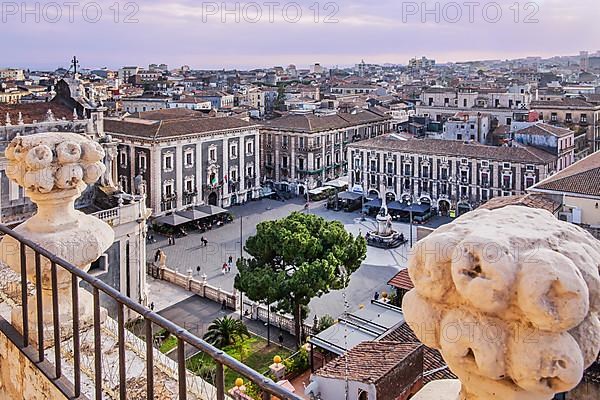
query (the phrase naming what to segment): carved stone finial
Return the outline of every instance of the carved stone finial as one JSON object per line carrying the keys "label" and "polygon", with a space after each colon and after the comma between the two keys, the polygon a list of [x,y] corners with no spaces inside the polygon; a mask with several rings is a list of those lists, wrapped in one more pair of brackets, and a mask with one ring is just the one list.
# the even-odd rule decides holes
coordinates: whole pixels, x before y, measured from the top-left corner
{"label": "carved stone finial", "polygon": [[78,114],[76,108],[74,108],[73,111],[73,120],[76,121],[79,119]]}
{"label": "carved stone finial", "polygon": [[18,125],[24,125],[24,121],[23,119],[22,112],[19,112],[18,115]]}
{"label": "carved stone finial", "polygon": [[48,109],[46,115],[46,121],[51,122],[55,121],[55,118],[53,113],[51,109]]}
{"label": "carved stone finial", "polygon": [[[101,161],[105,154],[102,146],[82,135],[62,132],[58,133],[44,133],[17,137],[11,141],[5,152],[8,163],[6,170],[7,177],[26,189],[25,193],[37,206],[37,213],[14,230],[47,250],[85,271],[89,270],[91,263],[99,258],[114,241],[114,233],[108,225],[99,219],[75,210],[74,203],[88,184],[93,184],[104,173],[105,167]],[[61,328],[68,329],[71,325],[66,322],[72,320],[71,293],[71,275],[61,267],[57,268]],[[50,275],[50,263],[42,256],[42,292],[45,328],[52,325],[52,289]],[[6,236],[0,244],[0,259],[16,271],[20,273],[20,253],[14,251],[19,245],[12,237]],[[80,314],[83,325],[86,318],[92,319],[91,296],[88,292],[80,291]],[[34,253],[29,249],[26,253],[27,275],[29,281],[36,282]],[[35,328],[35,302],[29,306],[31,319],[29,326]],[[13,310],[13,320],[19,327],[20,311]]]}
{"label": "carved stone finial", "polygon": [[571,390],[580,382],[584,369],[595,361],[600,349],[600,275],[600,243],[580,227],[558,220],[546,211],[517,206],[492,211],[483,210],[474,211],[437,230],[416,245],[409,259],[409,273],[416,287],[403,298],[403,308],[407,322],[425,345],[439,349],[450,368],[462,380],[461,398],[465,400],[549,400],[557,393]]}
{"label": "carved stone finial", "polygon": [[12,125],[10,115],[8,112],[6,113],[5,124],[6,126],[10,126]]}

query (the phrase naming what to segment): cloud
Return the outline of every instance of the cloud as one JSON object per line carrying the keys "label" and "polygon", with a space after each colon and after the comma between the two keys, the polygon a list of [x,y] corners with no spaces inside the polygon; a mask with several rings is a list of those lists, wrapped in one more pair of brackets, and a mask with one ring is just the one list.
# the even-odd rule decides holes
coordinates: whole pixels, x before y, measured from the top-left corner
{"label": "cloud", "polygon": [[[21,10],[15,15],[0,14],[0,64],[15,66],[53,68],[65,64],[76,53],[86,67],[108,66],[116,68],[126,64],[144,65],[153,62],[167,62],[171,67],[186,63],[196,68],[251,67],[294,64],[307,65],[317,61],[327,65],[348,65],[359,61],[404,63],[412,56],[427,55],[441,61],[492,58],[504,58],[538,55],[574,54],[583,49],[596,50],[600,30],[598,0],[542,0],[517,2],[514,8],[515,0],[483,0],[471,11],[465,4],[466,0],[433,2],[394,0],[347,0],[335,2],[309,0],[281,1],[276,5],[267,0],[252,2],[207,2],[188,0],[142,0],[134,3],[118,2],[118,14],[112,0],[96,1],[102,12],[98,21],[94,22],[96,7],[88,6],[86,15],[82,10],[89,1],[81,1],[70,22],[65,8],[60,22],[49,23],[42,9],[49,1],[40,2],[39,22],[35,22],[35,15],[26,14],[24,24]],[[496,14],[497,4],[502,14]]]}

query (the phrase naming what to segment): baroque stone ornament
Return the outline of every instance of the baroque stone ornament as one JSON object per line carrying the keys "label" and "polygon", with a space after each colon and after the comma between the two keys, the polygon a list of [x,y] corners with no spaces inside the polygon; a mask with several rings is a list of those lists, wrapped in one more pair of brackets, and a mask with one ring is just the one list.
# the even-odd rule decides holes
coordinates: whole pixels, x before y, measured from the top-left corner
{"label": "baroque stone ornament", "polygon": [[557,393],[569,391],[580,382],[584,369],[593,363],[600,350],[600,243],[583,229],[557,219],[547,211],[519,206],[511,206],[496,210],[476,210],[437,230],[416,244],[409,258],[409,274],[415,286],[402,300],[406,320],[420,340],[426,345],[440,350],[449,367],[459,378],[462,384],[460,398],[464,400],[549,400]]}
{"label": "baroque stone ornament", "polygon": [[[42,133],[14,138],[5,151],[8,162],[6,173],[9,178],[25,189],[25,193],[37,206],[37,213],[14,230],[52,253],[85,271],[89,270],[91,263],[98,259],[114,242],[114,233],[111,227],[99,219],[76,210],[73,203],[81,195],[87,184],[93,184],[105,173],[105,167],[101,160],[106,156],[102,146],[83,135],[72,133]],[[67,333],[71,329],[72,313],[71,274],[59,266],[57,272],[60,326]],[[43,318],[45,330],[50,331],[52,326],[52,297],[51,264],[45,257],[41,257]],[[0,244],[0,259],[19,274],[21,270],[19,243],[7,235]],[[79,312],[82,325],[91,322],[93,313],[91,295],[85,291],[79,291]],[[27,277],[30,282],[36,282],[34,252],[27,247],[26,255]],[[35,330],[37,325],[36,299],[29,299],[30,330]],[[12,314],[13,324],[19,328],[22,323],[21,309],[14,309]],[[35,335],[29,335],[35,340]]]}

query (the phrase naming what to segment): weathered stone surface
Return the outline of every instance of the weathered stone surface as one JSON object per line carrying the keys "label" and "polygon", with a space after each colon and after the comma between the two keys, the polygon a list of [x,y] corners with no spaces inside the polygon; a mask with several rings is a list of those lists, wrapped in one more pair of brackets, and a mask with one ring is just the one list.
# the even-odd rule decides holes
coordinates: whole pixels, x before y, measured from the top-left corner
{"label": "weathered stone surface", "polygon": [[409,259],[409,273],[416,287],[404,297],[403,304],[406,320],[425,345],[439,349],[451,369],[462,381],[461,398],[467,400],[500,399],[505,400],[549,400],[555,393],[569,391],[580,382],[584,369],[591,364],[600,349],[600,323],[597,318],[600,311],[600,243],[585,231],[574,225],[560,221],[546,211],[515,206],[494,210],[479,210],[469,213],[450,224],[440,228],[416,245]]}
{"label": "weathered stone surface", "polygon": [[[17,227],[15,231],[57,256],[85,271],[89,270],[91,263],[99,258],[114,241],[114,233],[111,227],[99,219],[75,210],[74,203],[88,184],[94,183],[104,172],[104,150],[100,145],[83,135],[71,133],[41,133],[13,139],[5,151],[8,161],[7,176],[25,189],[26,194],[37,206],[37,213],[24,223]],[[57,267],[57,283],[61,326],[69,327],[72,320],[71,293],[71,274],[65,269]],[[52,308],[51,262],[41,256],[41,277],[42,293],[34,294],[42,296],[45,330],[49,330],[53,323]],[[21,258],[18,241],[7,235],[0,244],[0,259],[16,272],[21,273]],[[81,293],[80,298],[80,308],[81,326],[92,317],[91,296]],[[28,247],[25,255],[26,261],[27,277],[30,282],[36,282],[35,253]],[[30,300],[30,329],[36,329],[35,299]],[[20,309],[13,309],[13,326],[22,326]],[[37,335],[31,335],[34,341]]]}
{"label": "weathered stone surface", "polygon": [[16,346],[0,331],[0,366],[0,399],[44,400],[64,400],[66,398],[41,372],[36,366],[32,364]]}

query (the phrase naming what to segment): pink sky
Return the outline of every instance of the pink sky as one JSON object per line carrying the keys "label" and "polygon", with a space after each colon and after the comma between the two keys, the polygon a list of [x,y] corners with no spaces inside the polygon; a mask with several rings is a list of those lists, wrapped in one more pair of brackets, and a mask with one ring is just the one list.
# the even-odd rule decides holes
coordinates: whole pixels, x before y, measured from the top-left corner
{"label": "pink sky", "polygon": [[[384,0],[347,0],[335,2],[322,1],[318,3],[319,13],[315,20],[315,0],[280,1],[226,2],[228,9],[235,12],[224,14],[221,1],[214,3],[190,0],[141,0],[126,7],[127,1],[118,2],[120,11],[115,23],[114,0],[92,2],[84,0],[74,9],[71,22],[68,8],[60,1],[62,15],[57,23],[57,10],[42,0],[37,11],[33,2],[25,1],[31,11],[28,15],[21,7],[21,1],[14,3],[16,9],[4,1],[0,16],[0,66],[16,66],[38,68],[54,68],[67,65],[74,53],[80,58],[83,67],[119,67],[125,65],[146,65],[150,63],[166,63],[171,67],[187,64],[195,68],[245,68],[293,64],[304,66],[317,62],[327,66],[355,64],[362,59],[372,63],[406,63],[410,57],[424,55],[435,58],[439,62],[484,59],[502,59],[530,56],[575,55],[581,50],[600,51],[600,9],[597,0],[542,0],[516,2],[519,12],[512,6],[516,0],[482,0],[471,8],[465,4],[469,0],[442,1],[427,1],[428,14],[423,13],[422,1]],[[135,10],[134,23],[125,23],[124,18]],[[500,6],[503,15],[498,16],[496,4]],[[297,10],[302,10],[302,17],[297,19]],[[84,19],[83,8],[87,3],[87,12]],[[285,19],[282,12],[285,6],[287,11]],[[332,14],[327,23],[324,18]]]}

